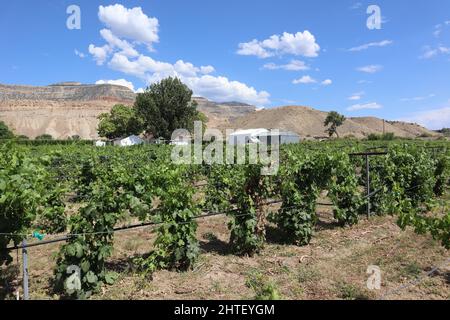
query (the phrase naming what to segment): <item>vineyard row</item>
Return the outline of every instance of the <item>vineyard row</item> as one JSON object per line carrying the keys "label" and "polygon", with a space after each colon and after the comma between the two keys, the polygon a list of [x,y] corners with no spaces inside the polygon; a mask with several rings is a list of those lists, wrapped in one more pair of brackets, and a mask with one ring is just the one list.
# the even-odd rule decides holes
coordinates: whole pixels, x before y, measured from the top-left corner
{"label": "vineyard row", "polygon": [[[2,145],[0,159],[0,265],[11,263],[10,247],[19,248],[24,236],[37,229],[40,234],[68,233],[57,256],[54,274],[55,291],[68,298],[85,298],[100,289],[103,284],[112,284],[118,275],[106,270],[105,263],[113,252],[114,232],[140,226],[153,225],[158,229],[152,253],[134,259],[134,263],[143,274],[150,277],[159,269],[189,270],[199,256],[199,245],[196,237],[197,221],[205,211],[215,215],[226,212],[229,217],[230,246],[236,254],[252,256],[259,253],[265,243],[265,229],[268,222],[274,223],[291,244],[306,245],[311,241],[317,221],[316,206],[321,193],[325,191],[332,204],[334,218],[340,225],[352,225],[357,223],[361,215],[366,213],[367,198],[370,198],[372,214],[389,214],[397,216],[400,228],[411,226],[419,233],[429,233],[446,247],[450,247],[450,211],[435,215],[436,199],[444,194],[449,185],[450,159],[448,152],[437,152],[409,143],[390,144],[387,154],[371,158],[369,173],[362,157],[348,155],[366,150],[359,147],[324,148],[316,150],[299,145],[283,146],[280,155],[280,168],[275,176],[262,176],[260,164],[226,165],[176,165],[170,161],[170,146],[121,149],[107,148],[99,150],[90,147],[52,146],[44,150],[12,145]],[[76,265],[80,270],[80,285],[75,288],[67,285],[69,276],[67,269]],[[267,210],[269,198],[282,204],[278,210]],[[74,203],[79,209],[74,213],[67,209]],[[371,192],[368,197],[366,187],[369,179]],[[137,220],[141,223],[130,226],[127,222]],[[203,181],[204,188],[195,187]]]}

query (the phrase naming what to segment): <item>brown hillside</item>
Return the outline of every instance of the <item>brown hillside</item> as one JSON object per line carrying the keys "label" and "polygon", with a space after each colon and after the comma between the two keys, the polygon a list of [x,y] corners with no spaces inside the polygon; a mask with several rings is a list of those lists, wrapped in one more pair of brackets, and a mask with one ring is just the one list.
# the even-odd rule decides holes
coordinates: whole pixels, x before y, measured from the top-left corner
{"label": "brown hillside", "polygon": [[[325,128],[323,124],[328,112],[319,111],[309,107],[295,106],[282,107],[258,111],[244,116],[236,120],[233,124],[234,128],[248,129],[251,128],[275,128],[293,131],[299,134],[303,137],[322,137],[326,136]],[[363,117],[361,118],[348,118],[342,126],[338,128],[338,133],[342,136],[353,136],[358,138],[362,138],[372,133],[377,133],[379,134],[383,132],[383,120],[372,117]],[[385,132],[391,132],[400,137],[416,137],[424,133],[434,136],[438,136],[438,134],[427,129],[414,124],[400,122],[394,123],[385,121]]]}
{"label": "brown hillside", "polygon": [[[102,85],[85,85],[75,82],[64,82],[57,84],[43,87],[16,85],[0,85],[0,120],[5,122],[19,135],[25,135],[32,138],[45,133],[57,138],[66,138],[77,134],[84,139],[97,139],[98,114],[109,112],[113,105],[120,103],[131,106],[134,102],[136,95],[126,87],[106,84]],[[199,111],[203,112],[208,118],[208,127],[220,129],[276,128],[293,131],[304,137],[327,137],[323,123],[328,113],[308,107],[289,106],[258,111],[253,106],[236,102],[229,102],[217,103],[198,96],[192,99],[197,102]],[[371,133],[383,133],[383,120],[372,117],[361,118],[350,118],[337,130],[341,136],[351,136],[362,138]],[[385,121],[385,132],[391,132],[400,137],[416,137],[422,135],[438,136],[438,134],[418,125],[401,122]]]}

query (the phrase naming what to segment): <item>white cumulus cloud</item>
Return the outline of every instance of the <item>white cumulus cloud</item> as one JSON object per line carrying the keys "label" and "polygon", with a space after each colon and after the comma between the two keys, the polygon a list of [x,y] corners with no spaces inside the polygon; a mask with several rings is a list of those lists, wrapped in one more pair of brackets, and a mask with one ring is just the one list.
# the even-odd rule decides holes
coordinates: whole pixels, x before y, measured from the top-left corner
{"label": "white cumulus cloud", "polygon": [[116,80],[99,80],[94,83],[97,84],[107,84],[118,85],[126,87],[135,92],[135,91],[133,83],[124,79],[118,79]]}
{"label": "white cumulus cloud", "polygon": [[392,44],[394,42],[390,40],[382,40],[384,41],[377,42],[373,42],[365,44],[355,47],[349,49],[348,51],[353,52],[361,51],[366,50],[372,47],[384,47]]}
{"label": "white cumulus cloud", "polygon": [[265,91],[259,91],[243,83],[236,81],[232,81],[225,77],[221,76],[217,77],[203,74],[206,71],[211,71],[211,67],[204,70],[196,67],[192,64],[180,60],[173,64],[156,61],[150,57],[141,55],[134,61],[129,60],[126,56],[116,53],[109,63],[110,67],[115,70],[141,78],[148,84],[156,82],[170,76],[178,77],[193,90],[195,95],[203,96],[213,100],[221,102],[226,101],[240,101],[260,106],[269,103],[270,94]]}
{"label": "white cumulus cloud", "polygon": [[269,103],[270,94],[265,91],[257,91],[256,89],[238,81],[232,81],[225,77],[220,76],[216,77],[208,75],[204,75],[200,77],[181,78],[185,83],[192,88],[196,95],[201,95],[218,102],[233,101],[240,101],[245,102],[259,106]]}
{"label": "white cumulus cloud", "polygon": [[216,69],[212,66],[208,65],[209,66],[201,66],[200,68],[200,72],[204,74],[209,74],[214,72],[215,70]]}
{"label": "white cumulus cloud", "polygon": [[111,48],[107,45],[105,45],[101,47],[96,47],[95,45],[91,44],[90,43],[88,50],[89,52],[93,57],[97,64],[98,65],[103,65],[105,61],[106,61],[111,50]]}
{"label": "white cumulus cloud", "polygon": [[[318,80],[315,79],[308,75],[305,75],[298,79],[295,79],[291,82],[294,84],[311,84],[318,83]],[[327,79],[322,81],[319,83],[323,86],[328,86],[332,84],[333,83],[331,79]]]}
{"label": "white cumulus cloud", "polygon": [[124,55],[119,53],[115,53],[110,61],[108,65],[114,70],[122,72],[126,74],[135,76],[139,78],[146,79],[149,73],[154,74],[175,75],[174,68],[173,64],[157,61],[149,57],[141,54],[137,59],[133,60],[129,60],[129,58]]}
{"label": "white cumulus cloud", "polygon": [[441,45],[434,48],[429,46],[425,46],[423,49],[423,54],[418,58],[423,59],[430,59],[439,55],[444,54],[450,54],[450,48]]}
{"label": "white cumulus cloud", "polygon": [[303,32],[298,32],[294,34],[285,32],[281,35],[273,35],[267,39],[260,41],[256,39],[249,42],[241,43],[239,45],[239,49],[237,50],[237,54],[242,55],[249,55],[256,56],[260,58],[266,58],[278,55],[280,56],[288,54],[298,56],[313,57],[317,57],[320,50],[320,46],[316,42],[315,36],[307,30]]}
{"label": "white cumulus cloud", "polygon": [[122,40],[112,33],[112,31],[107,29],[102,29],[100,32],[101,36],[108,42],[110,50],[111,49],[117,48],[121,50],[121,53],[127,56],[131,57],[135,57],[139,55],[132,45],[125,40]]}
{"label": "white cumulus cloud", "polygon": [[[170,76],[179,78],[192,89],[195,95],[200,95],[216,101],[240,101],[260,106],[270,103],[270,94],[265,91],[258,91],[254,88],[238,81],[229,80],[227,77],[210,75],[216,70],[210,65],[197,66],[192,63],[180,59],[174,63],[159,61],[138,51],[137,46],[143,43],[151,49],[151,44],[159,41],[158,34],[158,19],[148,17],[139,7],[130,9],[126,8],[121,5],[115,5],[106,7],[100,6],[99,11],[99,19],[109,28],[100,30],[101,37],[108,43],[101,47],[93,44],[89,45],[89,51],[98,65],[103,65],[106,61],[109,68],[140,79],[147,85],[154,83]],[[124,85],[129,87],[133,84],[123,79],[117,80],[99,80]],[[134,85],[131,90],[142,93],[143,89],[134,90]],[[130,42],[123,38],[132,40]]]}
{"label": "white cumulus cloud", "polygon": [[433,34],[436,38],[439,38],[442,33],[443,32],[445,27],[450,25],[450,21],[445,21],[444,23],[438,24],[436,25],[434,29]]}
{"label": "white cumulus cloud", "polygon": [[383,67],[380,65],[368,65],[366,66],[365,66],[357,68],[358,71],[368,73],[376,73],[382,70]]}
{"label": "white cumulus cloud", "polygon": [[114,4],[116,5],[104,6],[99,6],[98,18],[118,37],[129,39],[136,42],[146,44],[151,51],[152,49],[152,44],[159,42],[158,29],[159,31],[159,23],[157,18],[149,17],[143,12],[141,7],[136,7],[129,9],[120,4]]}
{"label": "white cumulus cloud", "polygon": [[348,96],[348,100],[354,101],[361,100],[362,96],[366,93],[362,92],[358,92],[353,94],[349,97]]}
{"label": "white cumulus cloud", "polygon": [[450,106],[446,107],[425,111],[417,112],[407,117],[398,120],[416,123],[426,127],[426,128],[434,130],[438,130],[444,128],[450,128]]}
{"label": "white cumulus cloud", "polygon": [[292,84],[308,84],[317,83],[317,80],[308,75],[307,75],[297,79],[293,80]]}
{"label": "white cumulus cloud", "polygon": [[75,55],[76,55],[82,59],[86,57],[86,56],[85,54],[81,52],[76,49],[74,51]]}
{"label": "white cumulus cloud", "polygon": [[265,58],[272,57],[274,54],[264,49],[258,40],[255,39],[251,41],[246,43],[240,43],[239,46],[239,50],[236,52],[240,55],[253,56],[251,55],[256,56],[260,58]]}
{"label": "white cumulus cloud", "polygon": [[280,69],[290,71],[300,71],[307,70],[311,69],[305,64],[305,62],[298,60],[291,60],[290,62],[286,64],[280,65],[273,63],[268,63],[263,66],[264,69],[272,70],[276,70]]}
{"label": "white cumulus cloud", "polygon": [[429,59],[435,56],[439,53],[437,49],[434,49],[428,46],[425,46],[423,50],[423,54],[419,57],[422,59]]}
{"label": "white cumulus cloud", "polygon": [[362,7],[362,3],[361,2],[357,2],[355,3],[348,9],[353,10],[354,10],[358,9]]}
{"label": "white cumulus cloud", "polygon": [[422,101],[431,98],[435,97],[435,94],[430,94],[426,96],[420,96],[409,98],[404,98],[400,99],[400,101],[405,102],[418,101]]}
{"label": "white cumulus cloud", "polygon": [[182,60],[178,60],[173,66],[174,71],[183,76],[190,77],[195,77],[200,70],[199,68],[195,67],[192,63],[186,62]]}
{"label": "white cumulus cloud", "polygon": [[371,102],[373,103],[360,104],[356,104],[351,106],[347,108],[347,111],[354,111],[372,109],[381,109],[383,106],[375,102]]}

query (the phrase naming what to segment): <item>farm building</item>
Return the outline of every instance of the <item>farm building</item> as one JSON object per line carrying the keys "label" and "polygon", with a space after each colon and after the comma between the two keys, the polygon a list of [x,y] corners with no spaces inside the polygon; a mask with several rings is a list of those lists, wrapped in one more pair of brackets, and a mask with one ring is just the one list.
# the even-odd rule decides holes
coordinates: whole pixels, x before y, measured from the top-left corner
{"label": "farm building", "polygon": [[239,130],[229,135],[228,139],[228,143],[231,145],[254,143],[281,144],[297,143],[301,140],[298,134],[289,131],[271,130],[260,128],[257,129]]}

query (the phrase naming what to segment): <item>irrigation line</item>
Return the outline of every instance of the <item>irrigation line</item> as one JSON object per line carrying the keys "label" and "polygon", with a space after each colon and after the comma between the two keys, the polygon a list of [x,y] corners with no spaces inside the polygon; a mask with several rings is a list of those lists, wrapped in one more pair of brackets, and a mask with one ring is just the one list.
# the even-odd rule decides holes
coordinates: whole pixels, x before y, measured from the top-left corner
{"label": "irrigation line", "polygon": [[[118,232],[131,230],[139,228],[162,225],[167,223],[165,222],[145,222],[147,223],[142,223],[124,226],[115,228],[109,231],[103,231],[83,233],[74,233],[66,234],[59,238],[49,240],[45,240],[29,244],[26,245],[25,248],[34,247],[54,243],[66,241],[76,237],[83,236],[93,235],[110,234]],[[226,212],[210,212],[207,214],[197,216],[192,218],[194,220],[216,216],[222,215],[226,215],[233,212],[239,211],[239,208],[235,208],[230,210]],[[30,235],[28,234],[0,233],[0,236],[18,236],[27,237]],[[268,201],[262,203],[263,206],[282,203],[282,200],[274,200]],[[18,245],[14,246],[5,248],[6,251],[10,251],[19,249],[24,248],[24,245]],[[381,188],[369,195],[362,198],[362,199],[366,199],[373,196],[382,190]],[[315,205],[334,206],[334,203],[320,203],[320,202]],[[298,208],[298,206],[284,207],[283,209],[294,209]],[[46,234],[46,236],[55,236],[62,235],[64,234]],[[243,215],[235,215],[235,217],[239,217],[252,214],[245,214]],[[189,223],[192,221],[188,221],[179,223],[180,224]],[[154,212],[158,211],[160,209],[156,209],[151,211]]]}
{"label": "irrigation line", "polygon": [[[163,222],[145,222],[147,223],[142,223],[124,226],[115,228],[110,231],[103,231],[83,233],[75,233],[65,234],[61,233],[55,234],[45,234],[45,236],[60,236],[64,235],[63,237],[56,239],[42,241],[25,246],[29,247],[67,240],[71,238],[79,236],[94,235],[105,234],[123,231],[125,231],[142,227],[155,226],[165,223]],[[220,215],[224,215],[240,210],[236,208],[226,212],[215,212],[205,211],[210,213],[194,217],[193,219],[199,219],[214,216]],[[14,236],[29,237],[30,234],[4,233],[0,233],[0,236]],[[265,206],[280,203],[282,203],[282,200],[275,200],[262,203]],[[7,248],[7,250],[19,249],[24,247],[22,245],[18,245],[13,247]],[[334,204],[318,203],[316,204],[321,205],[332,205]],[[157,209],[150,212],[155,212],[160,209]]]}
{"label": "irrigation line", "polygon": [[[387,297],[397,293],[400,291],[404,290],[417,285],[421,283],[425,278],[429,277],[435,273],[435,272],[441,268],[446,266],[446,265],[450,264],[450,258],[448,258],[445,262],[439,265],[434,267],[422,277],[417,277],[413,280],[407,283],[389,291],[378,298],[378,300],[383,300]],[[447,203],[444,199],[441,203],[442,207],[442,213],[444,213],[445,207]],[[416,188],[420,186],[421,185],[417,185],[413,187],[406,190],[409,191]],[[397,245],[398,249],[399,245]]]}
{"label": "irrigation line", "polygon": [[[68,234],[60,238],[55,239],[36,242],[31,244],[27,244],[26,246],[20,245],[15,246],[6,248],[5,251],[10,251],[22,248],[26,248],[33,247],[50,244],[52,243],[63,242],[77,237],[93,235],[112,234],[118,232],[133,230],[139,228],[154,226],[165,224],[165,222],[146,222],[148,223],[143,223],[115,228],[109,231],[104,231],[85,233],[78,233]],[[192,218],[194,219],[205,218],[211,216],[217,215],[219,214],[204,215]],[[224,213],[219,213],[222,214]],[[184,223],[179,223],[182,224]]]}
{"label": "irrigation line", "polygon": [[367,148],[366,147],[366,151],[369,151],[379,149],[385,149],[386,151],[388,150],[388,146],[377,146],[375,147],[376,146]]}
{"label": "irrigation line", "polygon": [[360,152],[356,153],[352,153],[348,154],[350,156],[373,156],[386,155],[389,153],[387,152]]}
{"label": "irrigation line", "polygon": [[[75,233],[67,234],[62,237],[54,239],[41,241],[25,245],[18,245],[10,247],[5,248],[6,251],[11,251],[20,249],[40,246],[55,243],[67,241],[74,238],[84,236],[94,235],[111,234],[119,232],[133,230],[139,228],[164,225],[169,223],[165,222],[146,222],[148,223],[143,223],[131,225],[120,227],[115,228],[109,231],[104,231],[85,233]],[[210,212],[206,214],[194,217],[188,221],[177,223],[181,225],[190,223],[195,220],[217,216],[229,214],[240,210],[239,208],[235,208],[230,210],[226,212]],[[282,203],[282,200],[275,200],[262,203],[263,206],[266,206],[274,204]],[[244,214],[235,215],[232,217],[241,217],[253,215],[253,213],[248,213]],[[295,209],[300,207],[298,206],[292,206],[283,208],[284,210]],[[17,236],[17,234],[10,234],[0,233],[2,235]],[[381,190],[381,189],[371,194],[371,196],[375,194]],[[333,204],[323,203],[322,205],[335,205]],[[318,205],[321,205],[319,202]]]}
{"label": "irrigation line", "polygon": [[395,294],[398,292],[411,287],[417,285],[422,282],[425,278],[427,278],[435,273],[437,270],[450,264],[450,258],[448,258],[445,262],[439,265],[432,268],[428,273],[421,277],[419,277],[395,289],[389,291],[385,294],[381,296],[378,300],[383,300],[388,296]]}
{"label": "irrigation line", "polygon": [[[21,245],[5,248],[6,251],[10,251],[18,249],[25,248],[40,246],[49,244],[54,243],[66,241],[76,237],[92,235],[108,234],[112,234],[117,232],[133,230],[138,228],[163,225],[165,224],[170,224],[166,222],[146,222],[148,223],[143,223],[132,225],[115,228],[110,231],[103,231],[87,233],[80,233],[68,234],[63,237],[55,239],[42,241],[29,244],[25,245],[26,246]],[[196,216],[192,218],[188,221],[177,223],[180,225],[191,223],[192,221],[205,218],[222,215],[225,215],[239,210],[240,209],[235,209],[227,212],[214,212],[202,215]],[[248,215],[252,215],[253,214],[246,214],[236,215],[233,217],[239,217]]]}

